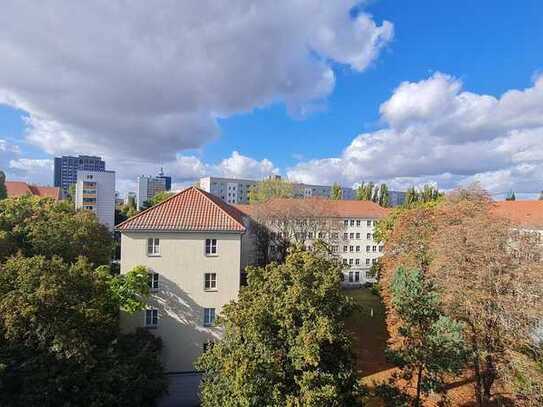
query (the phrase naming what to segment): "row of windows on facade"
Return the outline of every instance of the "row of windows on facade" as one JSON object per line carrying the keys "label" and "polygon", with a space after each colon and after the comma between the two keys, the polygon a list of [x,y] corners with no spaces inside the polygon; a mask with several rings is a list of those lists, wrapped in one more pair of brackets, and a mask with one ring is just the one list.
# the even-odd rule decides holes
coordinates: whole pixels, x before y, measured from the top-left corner
{"label": "row of windows on facade", "polygon": [[[160,238],[148,238],[147,243],[147,254],[150,256],[160,256]],[[205,239],[205,255],[217,255],[218,251],[217,239]]]}
{"label": "row of windows on facade", "polygon": [[[311,240],[315,237],[319,239],[326,239],[328,235],[332,240],[340,238],[338,232],[332,232],[328,234],[324,232],[312,233],[314,232],[296,232],[293,236],[297,239],[306,239]],[[353,232],[349,233],[345,232],[343,235],[343,240],[361,240],[361,232]],[[288,233],[278,232],[272,232],[271,237],[273,239],[280,239],[284,238],[288,239]],[[374,235],[371,233],[366,233],[366,240],[373,240]]]}
{"label": "row of windows on facade", "polygon": [[[362,221],[361,220],[347,219],[346,219],[342,222],[344,223],[344,227],[349,227],[347,226],[355,227],[353,226],[360,227],[362,223]],[[378,225],[376,220],[367,220],[366,222],[366,226],[369,227]]]}
{"label": "row of windows on facade", "polygon": [[[361,246],[357,245],[356,246],[350,245],[351,246],[344,245],[343,247],[343,251],[344,253],[351,252],[360,252],[361,250]],[[366,251],[367,253],[372,252],[383,252],[384,248],[384,246],[380,246],[372,245],[374,246],[367,245],[366,247]],[[337,252],[338,248],[338,246],[332,246],[332,252]]]}
{"label": "row of windows on facade", "polygon": [[[204,291],[217,291],[217,273],[204,273],[203,287]],[[148,284],[151,292],[156,292],[159,288],[159,274],[154,272],[150,272],[148,276],[149,280],[148,279]]]}
{"label": "row of windows on facade", "polygon": [[[361,259],[359,258],[352,258],[346,259],[348,258],[343,258],[342,260],[344,265],[350,265],[348,266],[356,265],[360,265],[361,263]],[[376,264],[378,260],[376,258],[372,259],[366,258],[365,261],[365,265],[370,265],[370,261],[371,263],[372,264]]]}
{"label": "row of windows on facade", "polygon": [[[157,328],[159,323],[159,310],[154,308],[150,308],[145,310],[144,326],[148,328]],[[216,316],[216,312],[215,308],[204,308],[203,323],[203,327],[210,327],[215,324]]]}

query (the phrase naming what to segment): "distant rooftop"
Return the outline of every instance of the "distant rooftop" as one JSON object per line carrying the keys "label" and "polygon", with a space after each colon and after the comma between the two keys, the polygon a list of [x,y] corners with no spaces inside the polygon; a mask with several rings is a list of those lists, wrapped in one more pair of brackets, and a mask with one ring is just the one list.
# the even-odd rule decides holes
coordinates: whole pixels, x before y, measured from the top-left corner
{"label": "distant rooftop", "polygon": [[539,228],[543,228],[543,200],[518,200],[514,201],[496,201],[493,208],[493,213],[509,220],[514,224],[519,226]]}
{"label": "distant rooftop", "polygon": [[26,195],[30,195],[42,197],[47,197],[52,198],[56,200],[60,200],[60,188],[58,187],[31,185],[24,182],[18,181],[6,181],[5,183],[8,197],[18,197]]}

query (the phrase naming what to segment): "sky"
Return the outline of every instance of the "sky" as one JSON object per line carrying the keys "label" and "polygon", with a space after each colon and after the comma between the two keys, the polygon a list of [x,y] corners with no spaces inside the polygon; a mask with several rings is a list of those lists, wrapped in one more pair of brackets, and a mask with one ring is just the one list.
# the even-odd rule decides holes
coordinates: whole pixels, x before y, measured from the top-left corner
{"label": "sky", "polygon": [[0,166],[10,179],[48,185],[53,183],[53,156],[85,154],[104,156],[107,168],[117,171],[117,189],[123,193],[135,189],[137,175],[157,173],[162,166],[179,189],[206,175],[259,179],[274,173],[298,182],[352,186],[364,181],[387,182],[394,190],[431,183],[444,190],[478,182],[499,199],[512,190],[518,197],[533,198],[543,189],[543,3],[539,0],[496,0],[437,2],[432,0],[318,1],[304,0],[248,1],[162,0],[159,7],[143,1],[106,0],[82,2],[44,0],[38,4],[11,0],[4,0],[0,21]]}

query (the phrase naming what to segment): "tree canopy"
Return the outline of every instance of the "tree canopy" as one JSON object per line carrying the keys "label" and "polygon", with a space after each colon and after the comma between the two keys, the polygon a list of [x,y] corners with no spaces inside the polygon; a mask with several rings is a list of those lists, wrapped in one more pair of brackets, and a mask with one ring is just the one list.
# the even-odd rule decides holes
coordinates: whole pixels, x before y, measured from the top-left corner
{"label": "tree canopy", "polygon": [[107,269],[94,270],[86,259],[81,258],[73,264],[68,264],[58,257],[47,259],[42,256],[30,257],[11,257],[0,268],[0,405],[9,407],[37,405],[50,406],[81,405],[82,400],[89,406],[125,406],[138,405],[149,406],[165,389],[165,382],[159,359],[161,344],[159,339],[142,330],[132,334],[120,334],[118,320],[119,308],[134,311],[142,308],[148,291],[146,269],[139,268],[121,276],[111,276]]}
{"label": "tree canopy", "polygon": [[334,183],[331,188],[330,199],[334,200],[338,200],[342,199],[342,190],[341,185],[337,184],[339,183]]}
{"label": "tree canopy", "polygon": [[249,190],[249,202],[252,204],[265,202],[273,198],[294,198],[294,187],[292,183],[287,180],[279,178],[269,178],[258,182]]}
{"label": "tree canopy", "polygon": [[94,213],[87,211],[77,211],[67,202],[57,202],[52,199],[29,196],[15,198],[10,198],[0,201],[0,261],[18,253],[28,257],[40,255],[50,258],[56,255],[68,262],[74,262],[80,256],[84,256],[95,265],[109,264],[112,254],[112,237],[107,227],[99,223]]}
{"label": "tree canopy", "polygon": [[330,259],[324,246],[318,242],[313,252],[296,248],[289,254],[284,264],[270,264],[263,268],[248,268],[248,286],[242,289],[237,301],[225,306],[219,319],[225,330],[224,338],[201,357],[195,366],[203,372],[201,390],[203,406],[265,405],[270,406],[347,406],[356,404],[357,384],[350,347],[350,340],[345,331],[342,320],[351,312],[351,305],[340,289],[341,265]]}
{"label": "tree canopy", "polygon": [[4,172],[2,171],[0,171],[0,200],[7,198],[7,189],[5,185],[5,183],[6,177]]}

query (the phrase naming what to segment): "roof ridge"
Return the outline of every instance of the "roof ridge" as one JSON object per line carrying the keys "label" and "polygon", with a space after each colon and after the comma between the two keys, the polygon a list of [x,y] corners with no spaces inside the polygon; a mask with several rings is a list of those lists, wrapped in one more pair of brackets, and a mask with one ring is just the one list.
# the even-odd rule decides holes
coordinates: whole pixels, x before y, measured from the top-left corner
{"label": "roof ridge", "polygon": [[128,222],[140,217],[141,216],[152,209],[158,208],[170,200],[184,193],[190,189],[196,187],[192,186],[189,186],[183,190],[176,193],[170,197],[157,204],[146,209],[129,218],[115,226],[115,228],[118,228]]}
{"label": "roof ridge", "polygon": [[[215,205],[232,220],[236,223],[243,228],[245,228],[245,226],[241,223],[233,216],[227,211],[224,209],[223,205],[227,205],[237,210],[237,209],[221,200],[219,200],[218,197],[216,202],[212,197],[212,195],[201,189],[195,186],[192,186],[192,188],[196,189],[199,193],[203,195],[206,199],[210,201]],[[240,212],[239,210],[240,214],[242,214],[241,210]]]}

